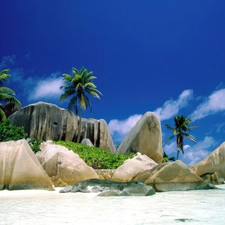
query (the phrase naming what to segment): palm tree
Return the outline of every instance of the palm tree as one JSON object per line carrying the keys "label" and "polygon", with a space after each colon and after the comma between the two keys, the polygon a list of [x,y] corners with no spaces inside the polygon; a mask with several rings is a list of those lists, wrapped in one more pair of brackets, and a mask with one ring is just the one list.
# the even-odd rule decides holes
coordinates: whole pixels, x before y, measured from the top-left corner
{"label": "palm tree", "polygon": [[188,126],[190,125],[192,121],[190,118],[186,119],[187,118],[183,115],[179,116],[175,116],[174,119],[175,124],[175,128],[170,126],[169,124],[166,124],[166,127],[171,130],[172,130],[173,134],[172,136],[168,138],[166,142],[170,140],[175,136],[176,136],[177,150],[177,160],[180,152],[181,150],[184,155],[183,142],[184,137],[188,138],[194,142],[195,143],[197,143],[195,137],[187,132],[192,130],[193,129],[200,127],[198,126]]}
{"label": "palm tree", "polygon": [[60,96],[60,101],[64,101],[66,99],[70,97],[68,108],[70,110],[74,109],[76,115],[79,115],[79,120],[78,133],[77,142],[80,142],[81,130],[81,126],[82,110],[86,110],[89,106],[91,113],[92,111],[92,106],[88,96],[90,95],[99,99],[102,94],[98,89],[97,91],[97,86],[93,83],[93,79],[97,78],[94,76],[92,76],[93,72],[88,72],[86,68],[83,67],[79,70],[75,68],[72,68],[73,76],[72,76],[68,74],[63,74],[63,79],[66,83],[65,85],[60,87],[60,89],[64,89],[64,93]]}
{"label": "palm tree", "polygon": [[9,71],[9,69],[5,69],[1,71],[0,72],[0,102],[4,102],[5,104],[6,105],[1,105],[0,110],[0,122],[4,120],[6,120],[6,109],[9,110],[11,110],[8,108],[12,108],[15,106],[21,106],[21,103],[15,97],[15,93],[12,89],[5,87],[2,86],[4,82],[9,80],[10,76]]}

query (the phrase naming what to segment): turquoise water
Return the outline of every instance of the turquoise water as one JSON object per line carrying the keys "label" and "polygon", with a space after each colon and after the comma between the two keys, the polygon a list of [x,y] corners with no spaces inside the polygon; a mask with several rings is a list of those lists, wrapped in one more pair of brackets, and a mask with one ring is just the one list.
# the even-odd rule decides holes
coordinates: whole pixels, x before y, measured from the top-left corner
{"label": "turquoise water", "polygon": [[143,197],[98,197],[94,194],[71,193],[63,194],[56,191],[52,192],[44,191],[0,191],[0,225],[40,225],[83,224],[96,224],[100,225],[105,224],[124,225],[128,224],[132,225],[151,224],[203,224],[220,225],[225,224],[225,185],[220,185],[221,190],[206,190],[196,191],[176,192],[156,193],[156,195]]}

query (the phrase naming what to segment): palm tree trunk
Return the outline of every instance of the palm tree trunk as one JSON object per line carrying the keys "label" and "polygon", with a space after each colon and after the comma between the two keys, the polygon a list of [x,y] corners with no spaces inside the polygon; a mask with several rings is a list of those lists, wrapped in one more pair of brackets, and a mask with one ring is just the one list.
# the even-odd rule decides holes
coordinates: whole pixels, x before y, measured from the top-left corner
{"label": "palm tree trunk", "polygon": [[177,150],[177,161],[179,157],[179,152],[181,151]]}

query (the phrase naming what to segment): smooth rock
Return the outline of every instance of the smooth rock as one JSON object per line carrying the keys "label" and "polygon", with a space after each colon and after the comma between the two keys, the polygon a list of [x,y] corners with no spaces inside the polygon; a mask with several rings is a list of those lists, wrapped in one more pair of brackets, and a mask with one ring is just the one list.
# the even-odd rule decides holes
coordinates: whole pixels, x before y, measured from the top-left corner
{"label": "smooth rock", "polygon": [[127,159],[122,165],[117,168],[113,174],[111,179],[117,181],[121,181],[126,182],[130,181],[138,174],[151,169],[157,165],[159,165],[147,156],[140,153],[137,153],[137,155],[130,159]]}
{"label": "smooth rock", "polygon": [[193,190],[208,189],[215,188],[214,186],[207,183],[201,178],[197,175],[193,173],[189,170],[188,166],[183,163],[182,161],[178,160],[174,162],[163,163],[156,166],[150,170],[139,174],[132,180],[134,181],[141,182],[145,182],[144,183],[152,186],[155,190],[156,191],[182,191]]}
{"label": "smooth rock", "polygon": [[119,146],[116,152],[119,153],[124,154],[128,154],[131,152],[139,152],[146,155],[152,159],[157,163],[161,163],[162,161],[162,138],[161,125],[159,120],[156,114],[152,112],[146,112],[142,117],[131,130],[127,135]]}
{"label": "smooth rock", "polygon": [[88,179],[95,178],[99,177],[92,167],[89,166],[79,157],[80,156],[72,151],[69,151],[66,147],[59,145],[53,144],[52,141],[42,142],[40,149],[43,150],[36,153],[37,157],[45,171],[52,180],[55,186],[63,186],[72,184],[81,181]]}
{"label": "smooth rock", "polygon": [[83,139],[81,143],[81,144],[85,144],[84,145],[92,147],[93,146],[92,142],[88,139]]}
{"label": "smooth rock", "polygon": [[155,193],[154,189],[150,186],[139,182],[120,182],[109,180],[90,179],[80,182],[76,183],[65,188],[60,190],[60,193],[66,193],[70,192],[74,193],[76,192],[91,193],[95,193],[102,192],[97,196],[147,196],[155,194]]}
{"label": "smooth rock", "polygon": [[200,176],[207,174],[212,174],[216,172],[220,174],[224,179],[225,177],[225,142],[223,142],[220,146],[215,149],[209,156],[198,163],[190,167],[190,170],[194,173]]}
{"label": "smooth rock", "polygon": [[53,184],[48,176],[42,167],[37,158],[26,141],[24,140],[20,140],[16,141],[2,142],[0,144],[0,190],[6,189],[10,190],[33,189],[53,190]]}

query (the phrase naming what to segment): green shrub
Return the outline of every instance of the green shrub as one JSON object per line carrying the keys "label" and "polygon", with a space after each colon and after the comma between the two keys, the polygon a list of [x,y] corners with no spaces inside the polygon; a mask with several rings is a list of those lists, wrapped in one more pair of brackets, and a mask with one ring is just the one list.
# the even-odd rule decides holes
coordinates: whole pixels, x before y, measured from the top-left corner
{"label": "green shrub", "polygon": [[84,160],[86,164],[94,168],[95,169],[115,169],[122,165],[125,160],[129,158],[131,158],[136,154],[132,153],[128,155],[117,154],[113,154],[106,150],[104,150],[100,148],[87,146],[79,143],[77,143],[66,141],[56,141],[55,144],[58,144],[64,146],[70,150],[71,150],[76,153]]}
{"label": "green shrub", "polygon": [[23,127],[13,126],[8,118],[6,121],[4,121],[0,122],[0,142],[3,142],[13,140],[19,140],[25,138],[27,138],[28,134],[26,133],[25,132]]}
{"label": "green shrub", "polygon": [[34,139],[30,139],[28,142],[28,143],[30,146],[32,150],[35,154],[39,151],[41,151],[40,148],[40,144],[44,141],[42,140],[41,140],[33,138]]}

